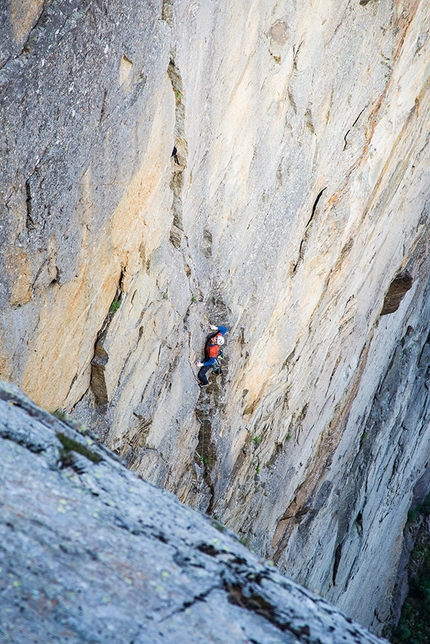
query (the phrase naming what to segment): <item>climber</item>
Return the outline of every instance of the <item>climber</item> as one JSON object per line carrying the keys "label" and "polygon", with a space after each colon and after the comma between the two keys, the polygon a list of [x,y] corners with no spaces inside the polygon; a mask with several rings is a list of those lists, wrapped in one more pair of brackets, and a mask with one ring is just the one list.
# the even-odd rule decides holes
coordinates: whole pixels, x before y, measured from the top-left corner
{"label": "climber", "polygon": [[198,375],[199,382],[201,386],[206,386],[209,384],[206,373],[211,369],[220,373],[220,359],[223,357],[219,347],[224,344],[224,336],[228,329],[222,326],[209,325],[213,332],[207,338],[205,345],[205,362],[196,362],[196,364],[200,369]]}

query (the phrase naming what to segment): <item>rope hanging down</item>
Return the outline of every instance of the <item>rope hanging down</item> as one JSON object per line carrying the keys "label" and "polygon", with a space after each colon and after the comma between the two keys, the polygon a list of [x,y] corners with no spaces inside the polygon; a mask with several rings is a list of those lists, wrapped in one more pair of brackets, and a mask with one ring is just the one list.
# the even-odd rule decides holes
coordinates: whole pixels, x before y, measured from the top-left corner
{"label": "rope hanging down", "polygon": [[[221,377],[219,373],[216,379],[215,400],[214,400],[216,409],[215,420],[216,442],[216,457],[218,469],[218,479],[220,475],[220,460],[218,455],[219,449],[219,438],[221,422],[220,405],[220,383]],[[207,393],[206,389],[203,389],[203,407],[202,420],[200,421],[201,427],[201,453],[200,457],[201,465],[201,471],[202,483],[204,479],[205,465],[205,458],[204,454],[205,444],[205,421],[207,417]]]}
{"label": "rope hanging down", "polygon": [[203,416],[201,424],[202,430],[202,437],[201,458],[201,462],[202,480],[203,482],[204,476],[204,429],[206,414],[206,390],[203,390]]}
{"label": "rope hanging down", "polygon": [[220,448],[221,432],[221,374],[219,374],[216,379],[217,386],[216,407],[216,425],[215,429],[216,433],[216,454],[217,474],[217,478],[216,482],[219,483],[220,477],[220,470],[221,452]]}

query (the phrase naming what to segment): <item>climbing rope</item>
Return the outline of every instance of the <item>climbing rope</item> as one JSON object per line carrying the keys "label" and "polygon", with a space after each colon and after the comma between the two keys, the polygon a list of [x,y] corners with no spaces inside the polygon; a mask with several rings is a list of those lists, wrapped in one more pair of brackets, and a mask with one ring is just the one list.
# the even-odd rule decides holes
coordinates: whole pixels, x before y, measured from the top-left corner
{"label": "climbing rope", "polygon": [[217,472],[217,481],[219,484],[220,476],[220,460],[221,452],[220,448],[221,430],[221,407],[220,403],[221,391],[221,374],[219,374],[216,379],[217,385],[217,396],[216,405],[217,409],[216,416],[217,419],[216,424],[216,450]]}
{"label": "climbing rope", "polygon": [[201,469],[202,481],[203,483],[204,477],[204,429],[206,414],[206,391],[204,388],[203,393],[203,415],[201,425],[202,429],[201,454]]}

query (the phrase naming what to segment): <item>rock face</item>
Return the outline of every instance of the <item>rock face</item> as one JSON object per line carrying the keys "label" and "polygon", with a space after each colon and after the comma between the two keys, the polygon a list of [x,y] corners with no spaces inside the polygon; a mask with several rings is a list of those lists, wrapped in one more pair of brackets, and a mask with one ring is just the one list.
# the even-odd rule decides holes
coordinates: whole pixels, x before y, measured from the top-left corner
{"label": "rock face", "polygon": [[38,408],[16,388],[0,384],[0,420],[2,507],[0,522],[1,542],[0,552],[1,576],[0,634],[3,641],[18,644],[54,642],[157,643],[255,642],[260,644],[282,642],[361,644],[383,642],[348,619],[328,603],[277,573],[274,568],[260,561],[221,525],[180,504],[174,497],[140,480],[94,441]]}
{"label": "rock face", "polygon": [[[15,382],[46,409],[64,408],[86,423],[139,474],[176,494],[183,502],[216,515],[290,575],[326,597],[379,634],[389,616],[390,597],[402,548],[402,530],[416,485],[429,469],[429,257],[430,165],[428,123],[429,106],[430,8],[425,0],[284,2],[256,0],[242,3],[169,0],[140,3],[76,0],[51,3],[10,0],[1,10],[1,143],[4,159],[1,191],[5,208],[2,219],[0,364],[2,378]],[[204,395],[198,390],[194,361],[200,357],[209,320],[230,326],[225,372]]]}

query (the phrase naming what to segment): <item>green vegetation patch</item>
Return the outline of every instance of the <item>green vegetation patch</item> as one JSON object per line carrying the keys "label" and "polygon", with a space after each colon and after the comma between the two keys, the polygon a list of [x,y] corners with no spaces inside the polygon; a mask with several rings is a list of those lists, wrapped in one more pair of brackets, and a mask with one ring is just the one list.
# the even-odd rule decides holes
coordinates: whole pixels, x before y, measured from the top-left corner
{"label": "green vegetation patch", "polygon": [[211,522],[212,526],[222,533],[226,533],[227,531],[226,527],[220,522],[216,515],[212,518]]}
{"label": "green vegetation patch", "polygon": [[55,434],[62,444],[65,449],[70,452],[74,452],[78,453],[82,455],[94,463],[98,463],[104,459],[96,453],[80,443],[76,441],[61,433]]}
{"label": "green vegetation patch", "polygon": [[110,312],[114,312],[118,311],[121,305],[121,300],[117,299],[114,299],[111,304],[110,307]]}

